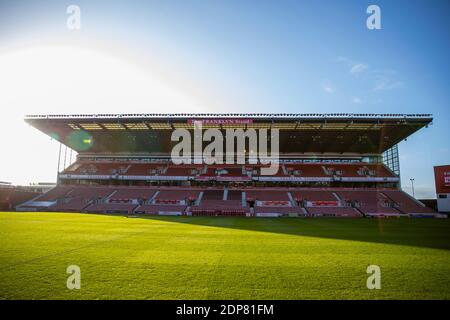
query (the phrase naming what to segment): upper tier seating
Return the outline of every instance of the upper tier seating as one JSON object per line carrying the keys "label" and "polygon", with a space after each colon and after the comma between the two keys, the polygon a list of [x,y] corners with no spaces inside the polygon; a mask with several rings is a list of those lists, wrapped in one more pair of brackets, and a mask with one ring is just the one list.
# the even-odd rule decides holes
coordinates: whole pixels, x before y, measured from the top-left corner
{"label": "upper tier seating", "polygon": [[165,166],[164,164],[144,163],[132,163],[128,169],[123,173],[123,175],[130,176],[150,176],[160,174],[163,170]]}
{"label": "upper tier seating", "polygon": [[395,177],[384,165],[380,164],[367,164],[333,164],[332,166],[335,170],[340,171],[340,176],[345,177]]}
{"label": "upper tier seating", "polygon": [[378,177],[395,177],[395,176],[385,165],[379,164],[373,164],[369,165],[366,165],[369,170],[372,171],[371,175]]}
{"label": "upper tier seating", "polygon": [[196,180],[212,180],[225,181],[258,179],[262,181],[267,181],[277,177],[281,180],[288,177],[305,178],[325,178],[324,180],[338,179],[347,178],[349,180],[363,181],[371,178],[395,178],[396,176],[383,164],[325,162],[321,163],[282,163],[278,164],[278,170],[276,174],[262,174],[262,168],[269,166],[264,164],[231,165],[227,164],[217,165],[200,165],[192,164],[180,165],[170,164],[166,162],[154,163],[138,163],[90,161],[83,160],[74,163],[63,172],[69,176],[62,177],[69,180],[71,175],[98,175],[107,177],[99,177],[102,179],[107,179],[111,176],[158,176],[158,180],[168,179],[169,180],[174,180],[168,177],[195,177]]}
{"label": "upper tier seating", "polygon": [[302,177],[330,177],[334,176],[352,178],[375,177],[396,177],[383,164],[376,164],[356,163],[352,164],[348,163],[304,163],[302,164],[286,164],[285,166],[290,175]]}
{"label": "upper tier seating", "polygon": [[200,175],[201,176],[209,176],[207,177],[212,176],[210,177],[215,176],[216,176],[216,168],[212,166],[206,166],[205,169],[201,170]]}
{"label": "upper tier seating", "polygon": [[221,166],[216,168],[216,174],[222,176],[243,176],[243,172],[242,167],[241,165],[237,166]]}
{"label": "upper tier seating", "polygon": [[321,164],[308,164],[304,163],[306,164],[286,164],[285,167],[289,174],[300,177],[325,177],[327,176],[324,171]]}
{"label": "upper tier seating", "polygon": [[167,176],[196,176],[200,170],[201,170],[202,166],[179,165],[178,166],[174,165],[172,165],[168,167],[167,171],[162,174],[162,175]]}
{"label": "upper tier seating", "polygon": [[129,164],[125,163],[115,162],[77,162],[65,169],[64,173],[69,174],[95,175],[109,175],[122,174],[128,168]]}
{"label": "upper tier seating", "polygon": [[276,173],[272,175],[264,174],[263,175],[262,168],[266,167],[267,168],[271,167],[268,165],[264,165],[256,166],[257,170],[257,176],[268,177],[287,177],[287,176],[284,171],[284,168],[282,164],[278,164],[278,169]]}
{"label": "upper tier seating", "polygon": [[360,177],[364,176],[359,173],[360,169],[361,171],[361,167],[360,165],[348,164],[336,164],[332,163],[334,164],[324,164],[323,167],[327,175],[335,176],[350,177]]}

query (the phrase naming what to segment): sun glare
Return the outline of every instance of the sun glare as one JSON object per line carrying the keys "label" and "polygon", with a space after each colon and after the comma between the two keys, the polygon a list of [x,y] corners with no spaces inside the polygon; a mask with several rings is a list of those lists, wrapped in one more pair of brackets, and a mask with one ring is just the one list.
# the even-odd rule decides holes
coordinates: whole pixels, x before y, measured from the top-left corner
{"label": "sun glare", "polygon": [[[23,115],[28,114],[65,114],[84,113],[88,114],[109,113],[146,113],[197,112],[206,112],[199,102],[181,88],[175,87],[147,67],[135,64],[131,61],[126,61],[113,54],[75,47],[52,47],[21,48],[17,50],[0,53],[0,87],[2,91],[0,101],[3,111],[2,117],[4,121],[0,129],[0,135],[4,148],[18,157],[2,158],[0,169],[0,179],[16,183],[29,183],[32,176],[33,181],[55,180],[58,143],[49,141],[48,137],[39,134],[23,122]],[[34,159],[33,164],[40,167],[40,171],[29,167],[29,157]]]}

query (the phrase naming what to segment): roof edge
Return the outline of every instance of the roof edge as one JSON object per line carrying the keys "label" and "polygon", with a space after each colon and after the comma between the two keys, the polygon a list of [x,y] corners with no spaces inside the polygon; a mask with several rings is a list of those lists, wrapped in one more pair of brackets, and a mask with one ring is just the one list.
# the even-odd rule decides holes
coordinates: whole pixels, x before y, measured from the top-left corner
{"label": "roof edge", "polygon": [[387,113],[383,114],[371,113],[290,113],[191,113],[150,113],[146,114],[81,114],[59,115],[40,115],[36,114],[32,115],[25,115],[25,120],[44,119],[108,119],[115,118],[119,119],[124,118],[124,119],[167,118],[173,119],[182,118],[280,118],[316,118],[320,119],[327,118],[370,118],[393,119],[431,119],[433,118],[432,114],[397,114]]}

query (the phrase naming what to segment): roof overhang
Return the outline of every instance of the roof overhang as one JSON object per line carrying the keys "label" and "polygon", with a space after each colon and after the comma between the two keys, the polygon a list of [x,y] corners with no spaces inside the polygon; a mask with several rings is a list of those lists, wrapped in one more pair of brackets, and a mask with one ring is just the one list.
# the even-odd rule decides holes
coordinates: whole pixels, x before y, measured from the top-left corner
{"label": "roof overhang", "polygon": [[203,129],[215,128],[220,130],[233,129],[278,129],[280,136],[280,154],[295,153],[346,153],[379,154],[405,139],[418,130],[431,124],[433,119],[431,114],[346,114],[341,114],[109,114],[87,115],[30,115],[25,117],[25,121],[34,127],[80,153],[155,153],[159,154],[170,153],[171,148],[175,143],[170,140],[172,131],[176,129],[194,130],[194,123],[201,123]]}

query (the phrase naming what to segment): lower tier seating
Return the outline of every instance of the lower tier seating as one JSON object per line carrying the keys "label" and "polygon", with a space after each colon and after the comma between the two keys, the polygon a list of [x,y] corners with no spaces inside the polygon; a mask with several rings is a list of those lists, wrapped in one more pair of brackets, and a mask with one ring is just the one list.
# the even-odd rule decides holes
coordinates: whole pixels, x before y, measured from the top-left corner
{"label": "lower tier seating", "polygon": [[123,188],[116,190],[114,193],[113,192],[109,198],[110,203],[111,202],[130,202],[134,200],[139,200],[146,201],[150,200],[153,196],[157,190],[138,188]]}
{"label": "lower tier seating", "polygon": [[233,202],[235,201],[214,201],[214,204],[205,204],[197,206],[193,206],[190,211],[193,216],[246,216],[249,212],[249,208],[243,207],[238,203]]}
{"label": "lower tier seating", "polygon": [[338,191],[337,193],[341,199],[342,199],[346,202],[350,202],[362,212],[365,214],[382,214],[389,215],[402,214],[398,209],[397,211],[398,204],[393,201],[386,196],[382,191],[375,190],[371,191]]}
{"label": "lower tier seating", "polygon": [[272,206],[270,207],[256,207],[254,208],[254,212],[256,216],[275,216],[288,215],[301,216],[306,215],[306,211],[303,208],[299,207],[278,207]]}
{"label": "lower tier seating", "polygon": [[405,193],[401,191],[397,190],[382,191],[386,196],[398,205],[398,210],[404,213],[410,214],[414,214],[433,213],[433,210],[425,206]]}
{"label": "lower tier seating", "polygon": [[346,217],[353,218],[362,217],[362,216],[356,209],[349,207],[308,207],[306,209],[310,215],[315,216],[337,217]]}
{"label": "lower tier seating", "polygon": [[198,206],[192,206],[190,211],[193,216],[205,215],[220,216],[236,216],[245,215],[249,212],[249,208],[242,206],[242,200],[202,200]]}
{"label": "lower tier seating", "polygon": [[61,199],[57,201],[55,205],[54,205],[48,208],[52,211],[73,212],[83,212],[85,208],[89,206],[92,202],[90,199],[81,197],[73,197],[71,198]]}
{"label": "lower tier seating", "polygon": [[235,188],[231,190],[220,188],[183,187],[91,186],[75,185],[73,186],[59,186],[54,188],[47,193],[34,199],[30,205],[35,204],[36,211],[56,211],[130,214],[134,213],[179,215],[183,214],[202,215],[243,215],[268,216],[272,215],[357,217],[361,216],[394,215],[404,216],[434,214],[432,210],[428,208],[402,191],[393,189],[369,189],[323,188],[319,189],[303,188],[248,187],[241,189]]}
{"label": "lower tier seating", "polygon": [[134,210],[135,213],[140,214],[165,215],[182,215],[185,211],[187,207],[184,205],[154,205],[146,204],[138,207]]}
{"label": "lower tier seating", "polygon": [[92,213],[112,213],[131,214],[135,211],[134,210],[138,205],[134,204],[116,203],[100,203],[96,204],[93,204],[85,208],[84,211]]}

